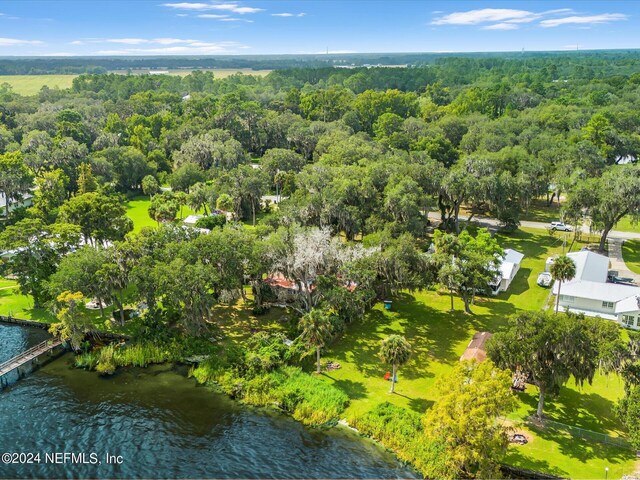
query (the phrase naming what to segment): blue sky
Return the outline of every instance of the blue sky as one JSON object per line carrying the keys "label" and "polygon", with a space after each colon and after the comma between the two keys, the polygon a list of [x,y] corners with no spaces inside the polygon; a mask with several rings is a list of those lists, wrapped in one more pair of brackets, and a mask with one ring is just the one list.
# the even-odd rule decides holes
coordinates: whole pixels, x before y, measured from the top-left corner
{"label": "blue sky", "polygon": [[0,56],[15,55],[176,55],[318,53],[324,52],[444,52],[599,49],[618,48],[640,48],[640,1],[505,1],[309,0],[232,1],[228,0],[123,0],[108,1],[88,0],[60,1],[0,0]]}

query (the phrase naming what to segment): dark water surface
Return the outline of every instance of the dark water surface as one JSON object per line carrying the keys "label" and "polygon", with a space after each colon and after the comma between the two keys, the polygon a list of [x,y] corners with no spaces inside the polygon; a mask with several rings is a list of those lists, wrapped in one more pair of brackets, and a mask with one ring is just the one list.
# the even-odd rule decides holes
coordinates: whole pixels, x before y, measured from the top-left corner
{"label": "dark water surface", "polygon": [[[214,393],[185,377],[184,370],[161,366],[144,369],[128,369],[109,379],[102,379],[94,373],[70,368],[72,357],[68,354],[0,393],[0,452],[40,453],[40,464],[0,464],[0,478],[187,478],[202,477],[231,478],[416,478],[413,472],[399,464],[393,456],[351,432],[335,428],[328,431],[308,429],[289,418],[277,414],[245,408],[222,395]],[[0,361],[41,340],[40,333],[25,328],[0,325]],[[66,460],[51,454],[66,453],[85,454],[85,461],[102,463],[78,463],[79,458]],[[122,457],[122,464],[107,463],[107,455]]]}

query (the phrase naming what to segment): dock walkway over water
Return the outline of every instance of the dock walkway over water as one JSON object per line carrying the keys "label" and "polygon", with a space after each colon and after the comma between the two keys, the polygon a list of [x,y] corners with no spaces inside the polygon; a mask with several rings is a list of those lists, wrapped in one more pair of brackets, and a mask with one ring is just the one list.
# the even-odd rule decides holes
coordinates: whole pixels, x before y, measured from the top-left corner
{"label": "dock walkway over water", "polygon": [[0,388],[3,388],[10,383],[8,378],[12,372],[17,372],[18,379],[23,377],[28,373],[33,370],[34,366],[41,363],[40,360],[45,354],[48,357],[61,348],[62,342],[58,339],[50,339],[36,345],[6,361],[0,364]]}

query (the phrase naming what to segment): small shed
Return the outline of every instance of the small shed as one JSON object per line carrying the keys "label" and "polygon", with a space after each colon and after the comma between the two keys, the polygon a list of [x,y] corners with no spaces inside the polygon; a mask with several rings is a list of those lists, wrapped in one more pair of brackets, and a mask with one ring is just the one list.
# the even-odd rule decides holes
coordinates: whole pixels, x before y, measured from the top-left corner
{"label": "small shed", "polygon": [[193,214],[188,216],[182,222],[186,225],[195,226],[196,223],[199,219],[204,218],[204,215],[197,215]]}
{"label": "small shed", "polygon": [[480,363],[486,359],[486,354],[485,345],[488,340],[492,337],[492,334],[488,332],[476,332],[473,337],[462,356],[460,357],[460,361],[469,361],[474,360]]}

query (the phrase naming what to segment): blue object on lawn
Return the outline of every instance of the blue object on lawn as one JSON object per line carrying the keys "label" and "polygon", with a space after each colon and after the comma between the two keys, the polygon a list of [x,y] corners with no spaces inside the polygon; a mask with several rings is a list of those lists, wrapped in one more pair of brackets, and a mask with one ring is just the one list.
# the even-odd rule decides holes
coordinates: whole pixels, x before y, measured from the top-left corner
{"label": "blue object on lawn", "polygon": [[392,301],[390,300],[386,300],[382,303],[384,303],[384,306],[385,310],[391,310],[392,308]]}

